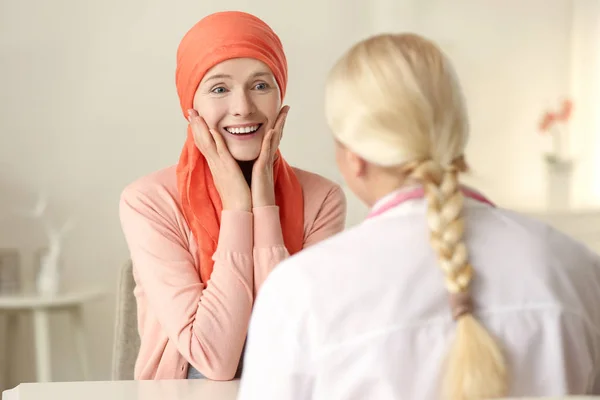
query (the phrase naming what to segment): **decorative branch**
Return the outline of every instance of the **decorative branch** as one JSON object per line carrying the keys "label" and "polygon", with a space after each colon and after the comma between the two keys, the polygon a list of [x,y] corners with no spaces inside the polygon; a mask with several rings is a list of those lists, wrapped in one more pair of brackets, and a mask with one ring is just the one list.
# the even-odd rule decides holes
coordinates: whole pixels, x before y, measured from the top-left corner
{"label": "decorative branch", "polygon": [[62,242],[66,234],[74,228],[75,222],[73,218],[67,219],[63,225],[57,228],[49,222],[45,215],[48,208],[48,199],[46,195],[41,193],[34,207],[29,210],[16,210],[16,214],[40,221],[46,235],[48,244],[46,250],[42,256],[40,262],[40,267],[37,282],[38,291],[43,294],[51,295],[56,294],[59,289],[60,271],[60,258],[62,251]]}

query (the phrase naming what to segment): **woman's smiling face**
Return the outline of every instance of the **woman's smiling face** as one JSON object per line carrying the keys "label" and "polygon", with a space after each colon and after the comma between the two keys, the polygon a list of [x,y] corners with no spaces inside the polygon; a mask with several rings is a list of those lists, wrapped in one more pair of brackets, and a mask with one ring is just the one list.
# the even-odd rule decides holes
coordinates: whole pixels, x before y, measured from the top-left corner
{"label": "woman's smiling face", "polygon": [[260,152],[263,137],[274,125],[281,107],[280,90],[274,77],[267,65],[260,61],[250,58],[236,58],[221,62],[208,71],[200,83],[194,97],[193,106],[209,127],[222,135],[230,152],[235,159],[241,161],[255,160]]}

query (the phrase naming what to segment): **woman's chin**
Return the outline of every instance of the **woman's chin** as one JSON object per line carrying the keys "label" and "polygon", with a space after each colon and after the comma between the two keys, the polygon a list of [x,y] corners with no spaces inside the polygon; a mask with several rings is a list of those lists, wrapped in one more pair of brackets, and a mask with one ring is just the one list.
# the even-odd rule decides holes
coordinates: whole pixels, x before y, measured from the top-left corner
{"label": "woman's chin", "polygon": [[259,151],[232,151],[231,153],[234,159],[241,162],[253,161],[257,159],[259,155]]}

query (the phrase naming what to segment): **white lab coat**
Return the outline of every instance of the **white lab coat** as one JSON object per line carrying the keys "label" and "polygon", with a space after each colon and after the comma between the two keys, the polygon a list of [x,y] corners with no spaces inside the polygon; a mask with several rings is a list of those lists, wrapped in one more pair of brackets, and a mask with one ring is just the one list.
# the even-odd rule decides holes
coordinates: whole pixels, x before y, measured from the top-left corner
{"label": "white lab coat", "polygon": [[[411,200],[284,261],[270,276],[258,296],[250,326],[239,400],[337,400],[438,399],[442,365],[455,331],[442,274],[428,240],[429,233],[425,220],[425,200]],[[497,338],[504,349],[510,371],[510,396],[531,396],[600,393],[600,257],[583,245],[542,223],[516,213],[469,199],[465,199],[466,239],[472,264],[476,272],[472,287],[476,316]]]}

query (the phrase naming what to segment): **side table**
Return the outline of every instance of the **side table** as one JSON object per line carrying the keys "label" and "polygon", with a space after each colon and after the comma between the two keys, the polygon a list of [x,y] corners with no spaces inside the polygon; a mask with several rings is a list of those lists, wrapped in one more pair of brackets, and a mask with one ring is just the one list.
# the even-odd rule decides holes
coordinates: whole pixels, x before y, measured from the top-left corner
{"label": "side table", "polygon": [[84,379],[89,379],[89,371],[85,332],[83,320],[83,305],[87,302],[102,297],[104,292],[97,289],[85,289],[87,290],[70,291],[51,296],[41,296],[36,293],[21,293],[0,295],[0,315],[6,315],[7,324],[5,348],[7,352],[6,382],[10,382],[10,373],[14,359],[15,340],[17,332],[18,315],[32,315],[33,321],[36,361],[37,382],[50,382],[52,378],[51,369],[51,348],[49,322],[51,312],[67,312],[76,348]]}

